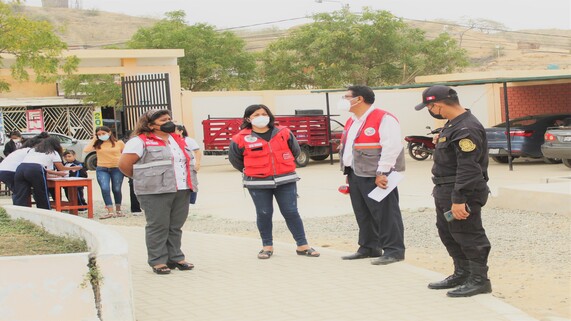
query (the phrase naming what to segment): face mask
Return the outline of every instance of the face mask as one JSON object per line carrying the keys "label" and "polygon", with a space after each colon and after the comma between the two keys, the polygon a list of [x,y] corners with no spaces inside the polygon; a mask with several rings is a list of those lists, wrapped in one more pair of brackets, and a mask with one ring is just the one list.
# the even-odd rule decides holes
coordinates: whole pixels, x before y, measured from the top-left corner
{"label": "face mask", "polygon": [[176,128],[176,125],[171,121],[165,123],[160,126],[160,130],[166,133],[171,133],[175,132]]}
{"label": "face mask", "polygon": [[269,124],[270,118],[269,116],[259,116],[251,120],[252,125],[259,128],[263,128],[267,126]]}
{"label": "face mask", "polygon": [[340,111],[349,111],[352,106],[351,101],[352,100],[348,100],[343,98],[339,100],[337,104],[337,109]]}
{"label": "face mask", "polygon": [[446,118],[442,116],[442,115],[434,113],[433,112],[429,110],[430,115],[434,118],[437,119],[441,120],[444,119]]}
{"label": "face mask", "polygon": [[108,140],[110,136],[108,135],[102,135],[98,136],[99,139],[103,141],[107,141]]}

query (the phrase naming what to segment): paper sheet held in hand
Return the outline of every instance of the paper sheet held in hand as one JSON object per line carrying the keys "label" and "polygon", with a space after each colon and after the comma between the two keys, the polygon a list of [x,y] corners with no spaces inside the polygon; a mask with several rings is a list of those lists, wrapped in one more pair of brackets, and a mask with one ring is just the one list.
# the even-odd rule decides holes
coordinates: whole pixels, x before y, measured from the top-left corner
{"label": "paper sheet held in hand", "polygon": [[379,202],[383,200],[404,178],[404,176],[402,173],[393,171],[388,177],[388,185],[386,189],[384,189],[377,187],[371,191],[368,195],[368,197]]}

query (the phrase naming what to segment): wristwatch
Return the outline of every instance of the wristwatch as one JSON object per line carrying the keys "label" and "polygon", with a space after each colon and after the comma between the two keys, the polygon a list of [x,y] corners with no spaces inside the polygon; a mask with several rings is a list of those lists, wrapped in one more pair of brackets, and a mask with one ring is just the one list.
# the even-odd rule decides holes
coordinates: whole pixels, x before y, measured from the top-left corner
{"label": "wristwatch", "polygon": [[381,175],[388,176],[393,172],[393,170],[391,167],[390,171],[386,172],[378,172],[380,171],[376,172],[377,177],[378,176],[383,176]]}

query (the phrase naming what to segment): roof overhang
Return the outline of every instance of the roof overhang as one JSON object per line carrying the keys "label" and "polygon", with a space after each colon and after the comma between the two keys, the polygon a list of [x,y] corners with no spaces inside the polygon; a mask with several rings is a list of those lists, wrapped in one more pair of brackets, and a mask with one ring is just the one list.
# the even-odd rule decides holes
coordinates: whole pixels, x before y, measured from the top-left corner
{"label": "roof overhang", "polygon": [[[495,83],[508,83],[523,82],[546,81],[571,80],[571,72],[568,70],[531,70],[527,71],[512,71],[486,72],[459,74],[451,74],[424,76],[416,78],[417,83],[413,84],[375,87],[370,87],[374,90],[388,90],[399,89],[422,88],[429,87],[435,85],[457,86],[476,85]],[[340,92],[348,90],[345,88],[341,89],[316,90],[310,92],[314,93]]]}
{"label": "roof overhang", "polygon": [[77,99],[69,99],[61,97],[41,97],[39,98],[0,98],[0,107],[33,107],[56,106],[83,105],[85,105],[81,100]]}

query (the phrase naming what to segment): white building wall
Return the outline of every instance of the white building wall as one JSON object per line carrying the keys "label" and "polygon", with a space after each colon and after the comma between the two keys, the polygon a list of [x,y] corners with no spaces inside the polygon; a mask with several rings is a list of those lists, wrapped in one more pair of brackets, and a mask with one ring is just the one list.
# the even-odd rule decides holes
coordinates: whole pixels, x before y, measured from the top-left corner
{"label": "white building wall", "polygon": [[[183,118],[177,121],[184,123],[189,131],[189,135],[193,135],[203,148],[203,136],[202,121],[209,117],[242,117],[245,107],[254,104],[265,104],[277,115],[293,115],[295,110],[320,109],[326,113],[326,104],[325,93],[312,93],[306,90],[293,90],[289,91],[250,91],[228,92],[198,92],[182,91],[182,112]],[[398,118],[401,124],[403,137],[409,135],[423,135],[427,133],[426,126],[437,127],[443,123],[432,118],[426,110],[420,111],[415,111],[414,106],[422,101],[422,91],[426,88],[391,90],[375,90],[376,100],[375,105],[392,113]],[[459,95],[461,104],[466,108],[470,108],[475,116],[481,121],[484,126],[490,126],[490,119],[494,120],[493,106],[488,106],[490,101],[488,96],[493,95],[492,86],[485,85],[455,87]],[[337,102],[345,92],[329,92],[331,114],[336,116],[331,117],[343,123],[351,114],[347,112],[341,112],[336,109]]]}

